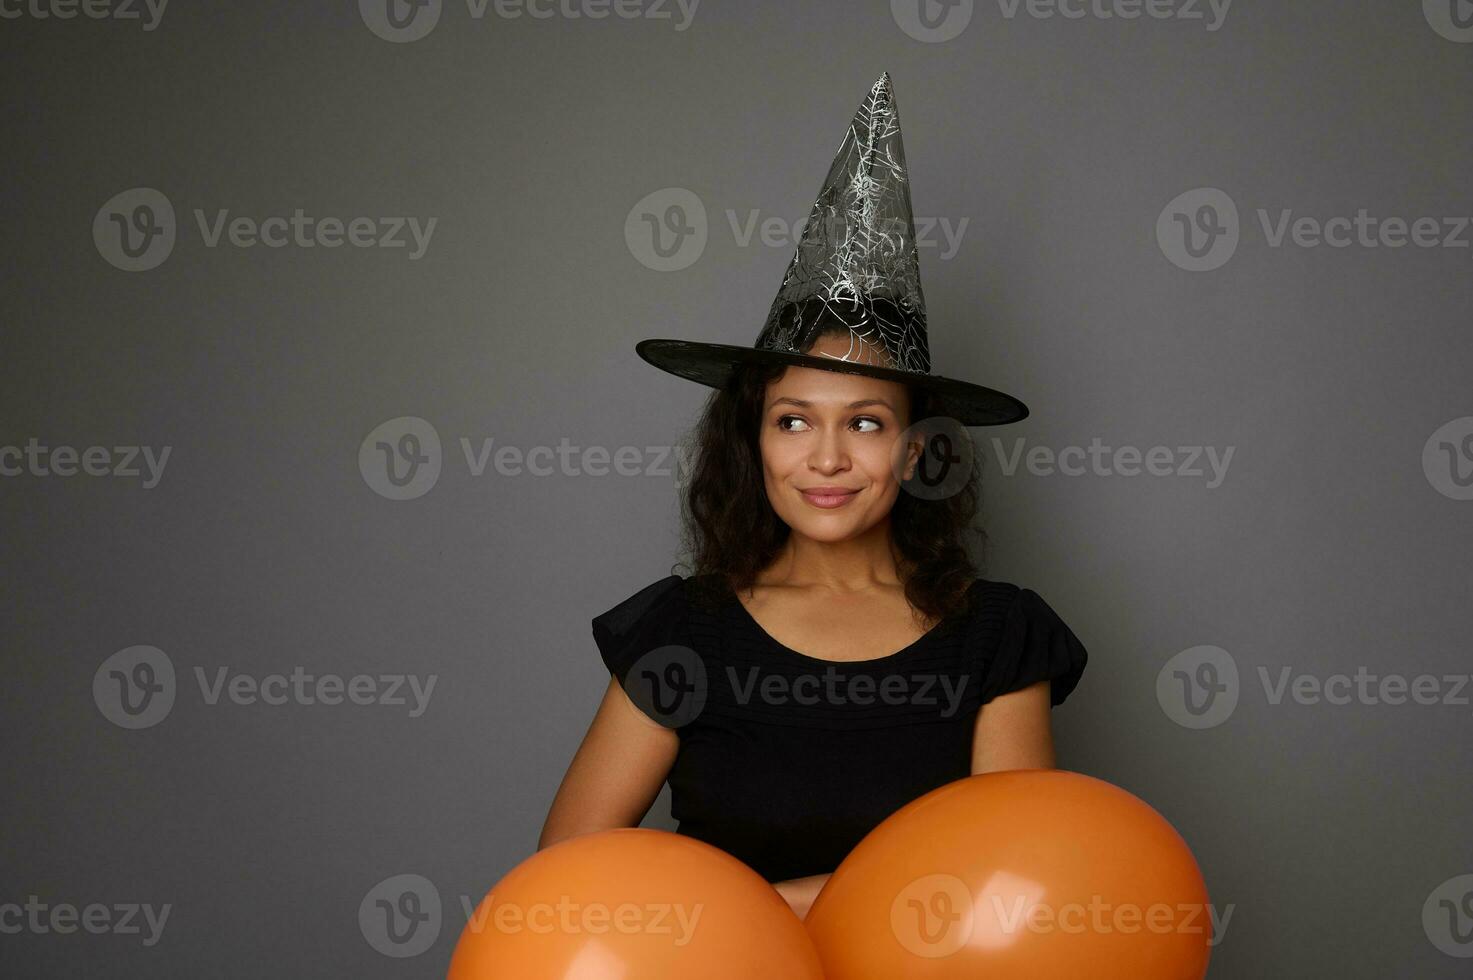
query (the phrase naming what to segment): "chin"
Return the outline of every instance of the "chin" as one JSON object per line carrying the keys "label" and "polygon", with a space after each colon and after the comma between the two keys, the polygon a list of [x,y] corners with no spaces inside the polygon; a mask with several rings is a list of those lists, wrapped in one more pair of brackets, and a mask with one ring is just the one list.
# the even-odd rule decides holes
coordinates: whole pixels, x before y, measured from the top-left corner
{"label": "chin", "polygon": [[853,537],[858,530],[851,520],[816,520],[806,516],[802,521],[795,523],[789,521],[789,526],[806,537],[816,541],[828,543],[837,543]]}

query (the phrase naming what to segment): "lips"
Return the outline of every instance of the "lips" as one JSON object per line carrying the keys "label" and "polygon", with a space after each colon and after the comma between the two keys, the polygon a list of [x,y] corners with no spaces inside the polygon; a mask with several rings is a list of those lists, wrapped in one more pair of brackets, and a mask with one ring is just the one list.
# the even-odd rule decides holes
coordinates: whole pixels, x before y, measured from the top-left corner
{"label": "lips", "polygon": [[819,507],[828,509],[841,506],[855,496],[860,491],[853,489],[834,486],[824,486],[805,489],[800,491],[805,500]]}

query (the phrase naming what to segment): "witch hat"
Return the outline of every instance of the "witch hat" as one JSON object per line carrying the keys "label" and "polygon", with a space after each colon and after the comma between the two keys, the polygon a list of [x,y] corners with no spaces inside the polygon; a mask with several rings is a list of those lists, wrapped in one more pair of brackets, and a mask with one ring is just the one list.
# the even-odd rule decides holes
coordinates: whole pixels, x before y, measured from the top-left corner
{"label": "witch hat", "polygon": [[[779,363],[864,375],[922,386],[942,395],[952,417],[967,427],[1017,422],[1029,414],[1020,400],[995,389],[931,374],[926,317],[900,123],[888,72],[881,74],[863,100],[839,146],[762,329],[752,347],[668,339],[645,339],[635,346],[639,356],[659,369],[711,387],[722,388],[739,363]],[[847,327],[851,343],[844,357],[805,353],[822,332],[835,326]]]}

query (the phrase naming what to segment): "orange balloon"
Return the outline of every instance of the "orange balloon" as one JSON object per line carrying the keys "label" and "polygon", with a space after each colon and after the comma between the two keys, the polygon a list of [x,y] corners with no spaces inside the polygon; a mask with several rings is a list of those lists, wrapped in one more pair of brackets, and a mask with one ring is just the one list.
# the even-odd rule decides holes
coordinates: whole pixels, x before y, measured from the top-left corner
{"label": "orange balloon", "polygon": [[728,853],[690,837],[651,829],[624,828],[575,836],[535,853],[504,876],[480,902],[458,940],[449,969],[448,980],[692,980],[823,980],[818,958],[801,922],[778,892],[752,869]]}
{"label": "orange balloon", "polygon": [[1159,813],[1134,795],[1099,779],[1068,771],[1033,769],[988,773],[957,780],[910,802],[871,831],[846,857],[815,900],[805,923],[819,951],[827,980],[958,980],[985,977],[991,980],[1201,980],[1207,970],[1213,926],[1204,879],[1185,841]]}

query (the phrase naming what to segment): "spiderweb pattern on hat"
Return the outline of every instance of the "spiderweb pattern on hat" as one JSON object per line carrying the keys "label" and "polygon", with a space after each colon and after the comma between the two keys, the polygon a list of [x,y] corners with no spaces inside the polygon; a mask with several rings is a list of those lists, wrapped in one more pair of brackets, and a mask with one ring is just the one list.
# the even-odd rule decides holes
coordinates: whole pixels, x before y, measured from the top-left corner
{"label": "spiderweb pattern on hat", "polygon": [[807,349],[821,329],[837,324],[848,328],[852,344],[842,359],[925,373],[931,368],[907,171],[899,120],[887,72],[876,81],[861,104],[836,153],[755,347],[796,353]]}

